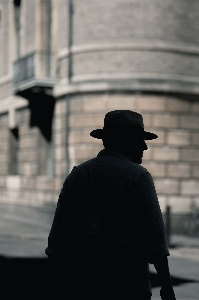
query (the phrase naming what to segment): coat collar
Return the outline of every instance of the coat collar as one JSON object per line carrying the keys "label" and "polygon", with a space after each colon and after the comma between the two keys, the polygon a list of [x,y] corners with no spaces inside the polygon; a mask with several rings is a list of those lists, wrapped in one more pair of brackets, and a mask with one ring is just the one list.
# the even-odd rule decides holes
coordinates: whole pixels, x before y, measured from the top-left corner
{"label": "coat collar", "polygon": [[130,159],[124,154],[117,150],[110,150],[104,149],[100,151],[97,156],[107,155],[116,156],[119,158],[122,158],[128,160]]}

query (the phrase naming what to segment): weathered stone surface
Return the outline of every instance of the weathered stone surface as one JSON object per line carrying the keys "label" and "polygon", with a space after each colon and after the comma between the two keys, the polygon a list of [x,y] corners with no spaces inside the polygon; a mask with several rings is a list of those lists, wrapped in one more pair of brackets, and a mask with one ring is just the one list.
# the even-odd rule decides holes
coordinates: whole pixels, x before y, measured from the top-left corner
{"label": "weathered stone surface", "polygon": [[190,133],[186,131],[181,130],[177,129],[179,130],[173,130],[169,132],[168,131],[167,138],[167,143],[170,145],[189,145],[190,143]]}
{"label": "weathered stone surface", "polygon": [[167,102],[167,106],[166,106],[168,111],[175,112],[189,112],[190,110],[190,103],[188,101],[178,98],[171,97],[167,97],[166,102]]}
{"label": "weathered stone surface", "polygon": [[55,192],[57,192],[61,191],[61,189],[63,185],[63,180],[59,178],[55,178],[54,181],[54,188]]}
{"label": "weathered stone surface", "polygon": [[37,155],[38,155],[37,151],[32,150],[34,151],[25,151],[24,150],[23,155],[22,157],[23,161],[29,162],[33,162],[35,161],[36,163],[37,159]]}
{"label": "weathered stone surface", "polygon": [[199,145],[199,133],[195,132],[191,133],[191,140],[194,146],[195,145]]}
{"label": "weathered stone surface", "polygon": [[0,187],[2,188],[6,186],[6,177],[4,176],[0,176]]}
{"label": "weathered stone surface", "polygon": [[161,115],[159,114],[155,114],[153,117],[152,122],[152,126],[156,127],[165,128],[177,128],[178,126],[178,116],[176,115],[171,115],[167,113]]}
{"label": "weathered stone surface", "polygon": [[166,174],[166,168],[164,163],[160,163],[150,162],[145,162],[143,166],[150,172],[153,177],[164,177]]}
{"label": "weathered stone surface", "polygon": [[[85,95],[82,99],[82,103],[83,111],[88,112],[92,111],[96,113],[96,111],[102,111],[106,109],[107,102],[105,98],[99,96],[102,96],[100,95],[87,95],[85,98]],[[120,100],[120,101],[122,105],[122,96]]]}
{"label": "weathered stone surface", "polygon": [[143,111],[145,111],[145,110],[154,112],[159,111],[163,111],[165,110],[165,106],[166,100],[161,96],[150,96],[148,95],[146,96],[143,95],[141,96],[136,97],[136,109]]}
{"label": "weathered stone surface", "polygon": [[166,179],[155,179],[154,181],[157,193],[160,194],[178,194],[179,192],[179,180],[175,179],[170,179],[164,178]]}
{"label": "weathered stone surface", "polygon": [[136,100],[134,94],[122,94],[118,93],[120,94],[105,95],[103,98],[104,104],[105,102],[106,112],[113,110],[118,110],[122,109],[131,110],[136,110]]}
{"label": "weathered stone surface", "polygon": [[102,128],[104,123],[104,114],[80,114],[76,115],[72,115],[68,118],[70,118],[70,126],[75,127],[80,127],[85,126],[83,127],[89,126],[93,126],[95,129],[95,126],[101,126],[98,128]]}
{"label": "weathered stone surface", "polygon": [[62,176],[62,163],[60,162],[56,162],[55,167],[55,176]]}
{"label": "weathered stone surface", "polygon": [[55,109],[54,107],[55,111],[55,117],[58,118],[62,116],[66,113],[66,101],[65,99],[61,99],[60,101],[60,99],[56,101],[55,104]]}
{"label": "weathered stone surface", "polygon": [[184,161],[190,162],[194,161],[195,162],[199,162],[199,149],[181,149],[181,160]]}
{"label": "weathered stone surface", "polygon": [[2,140],[7,140],[9,135],[9,131],[8,128],[4,128],[6,127],[0,129],[0,135]]}
{"label": "weathered stone surface", "polygon": [[8,153],[6,153],[2,151],[1,153],[0,151],[0,163],[4,162],[7,163],[9,162],[9,157]]}
{"label": "weathered stone surface", "polygon": [[177,161],[179,160],[179,156],[180,154],[178,149],[174,148],[170,148],[165,146],[166,147],[159,148],[155,148],[153,151],[153,158],[154,160],[163,161]]}
{"label": "weathered stone surface", "polygon": [[144,127],[145,125],[145,129],[147,132],[148,128],[146,127],[150,127],[152,125],[152,121],[153,115],[149,113],[148,113],[145,112],[141,113],[143,117]]}
{"label": "weathered stone surface", "polygon": [[9,147],[8,141],[4,139],[4,143],[2,139],[1,141],[0,146],[0,151],[4,152],[4,151],[8,152],[7,151]]}
{"label": "weathered stone surface", "polygon": [[83,110],[83,107],[82,96],[75,96],[77,97],[72,98],[74,97],[71,98],[70,105],[70,112],[81,111]]}
{"label": "weathered stone surface", "polygon": [[56,129],[54,130],[61,130],[65,128],[66,126],[66,119],[62,117],[56,117],[54,122],[55,122],[54,128]]}
{"label": "weathered stone surface", "polygon": [[199,193],[199,187],[198,180],[194,180],[190,179],[191,180],[183,180],[181,184],[181,193],[184,195],[198,195]]}
{"label": "weathered stone surface", "polygon": [[169,163],[167,166],[167,176],[170,177],[182,178],[184,177],[189,178],[190,176],[190,166],[189,164],[185,164],[179,163],[173,164]]}
{"label": "weathered stone surface", "polygon": [[28,147],[27,148],[37,147],[38,145],[38,139],[35,137],[28,136],[26,137],[21,138],[19,144],[20,148],[24,149],[24,148]]}
{"label": "weathered stone surface", "polygon": [[20,176],[15,176],[9,175],[8,177],[7,175],[6,181],[6,185],[9,190],[16,189],[17,189],[17,190],[21,188],[21,180]]}
{"label": "weathered stone surface", "polygon": [[199,120],[198,116],[180,116],[179,119],[180,123],[180,127],[182,128],[189,129],[199,129]]}
{"label": "weathered stone surface", "polygon": [[7,175],[8,171],[8,166],[7,162],[2,162],[1,164],[0,171],[0,175]]}
{"label": "weathered stone surface", "polygon": [[86,143],[95,144],[101,144],[102,142],[102,140],[99,140],[92,137],[90,135],[91,130],[84,131],[80,129],[79,131],[71,131],[69,134],[69,143],[72,144]]}
{"label": "weathered stone surface", "polygon": [[172,210],[172,213],[188,213],[190,210],[190,205],[192,198],[190,197],[181,196],[175,195],[177,196],[168,196],[169,203]]}
{"label": "weathered stone surface", "polygon": [[26,176],[36,176],[37,174],[37,165],[33,162],[34,163],[30,162],[23,162],[25,163],[21,164],[20,169],[20,174]]}
{"label": "weathered stone surface", "polygon": [[199,113],[199,103],[197,102],[195,102],[191,104],[191,111],[194,113]]}
{"label": "weathered stone surface", "polygon": [[8,124],[8,111],[5,115],[5,112],[4,114],[0,114],[0,130],[7,128]]}
{"label": "weathered stone surface", "polygon": [[64,160],[66,157],[66,148],[62,146],[63,147],[57,147],[55,150],[55,157],[57,161]]}
{"label": "weathered stone surface", "polygon": [[63,144],[65,145],[66,141],[66,133],[63,129],[62,131],[58,132],[54,135],[54,142],[56,146],[57,147],[58,147]]}
{"label": "weathered stone surface", "polygon": [[21,187],[25,189],[33,190],[37,188],[36,187],[37,178],[34,177],[32,178],[24,176],[21,176]]}
{"label": "weathered stone surface", "polygon": [[195,178],[199,178],[199,165],[195,165],[197,166],[192,166],[190,167],[192,172],[192,176]]}

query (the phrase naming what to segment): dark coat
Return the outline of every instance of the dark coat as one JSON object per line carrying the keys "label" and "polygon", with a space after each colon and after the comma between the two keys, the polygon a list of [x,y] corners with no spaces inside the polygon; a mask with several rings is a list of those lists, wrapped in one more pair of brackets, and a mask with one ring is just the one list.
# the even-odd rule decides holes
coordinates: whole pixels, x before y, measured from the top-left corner
{"label": "dark coat", "polygon": [[123,299],[129,295],[147,291],[151,294],[149,263],[153,263],[156,258],[170,254],[167,247],[163,219],[153,181],[149,172],[141,165],[131,162],[128,157],[118,151],[102,149],[97,156],[73,168],[71,172],[64,182],[58,201],[52,226],[48,239],[48,246],[45,251],[48,256],[55,261],[62,278],[67,282],[71,281],[71,273],[75,274],[72,282],[79,282],[75,289],[87,291],[92,289],[96,290],[98,296],[104,290],[121,295],[120,299]]}

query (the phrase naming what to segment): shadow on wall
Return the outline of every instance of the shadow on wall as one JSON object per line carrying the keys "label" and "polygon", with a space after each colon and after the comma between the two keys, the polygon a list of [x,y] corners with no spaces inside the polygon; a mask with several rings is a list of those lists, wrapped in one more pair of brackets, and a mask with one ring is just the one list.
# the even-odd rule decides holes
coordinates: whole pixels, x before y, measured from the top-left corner
{"label": "shadow on wall", "polygon": [[[0,267],[1,265],[0,274],[0,299],[2,300],[21,299],[19,300],[35,299],[40,300],[47,299],[61,299],[61,289],[57,290],[53,288],[53,283],[50,279],[46,278],[45,273],[48,268],[48,258],[10,258],[4,256],[0,256]],[[184,284],[197,281],[171,276],[173,286]],[[160,287],[160,284],[157,273],[151,272],[151,287]]]}
{"label": "shadow on wall", "polygon": [[49,141],[51,141],[52,135],[52,126],[53,116],[55,104],[55,100],[53,96],[47,95],[43,93],[36,93],[30,95],[26,97],[29,101],[29,108],[31,113],[30,116],[30,121],[29,123],[30,127],[38,126],[40,129],[45,138]]}

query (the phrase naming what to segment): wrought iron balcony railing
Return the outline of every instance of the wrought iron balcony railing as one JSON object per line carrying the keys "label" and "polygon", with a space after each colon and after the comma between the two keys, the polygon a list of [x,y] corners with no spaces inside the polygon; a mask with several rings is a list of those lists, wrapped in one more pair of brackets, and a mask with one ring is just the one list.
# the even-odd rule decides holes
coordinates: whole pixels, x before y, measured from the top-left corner
{"label": "wrought iron balcony railing", "polygon": [[57,81],[55,71],[55,56],[46,52],[33,52],[18,59],[14,62],[13,69],[13,85],[14,93],[17,94],[22,92],[26,90],[30,90],[35,87],[44,87],[51,88],[55,85]]}

